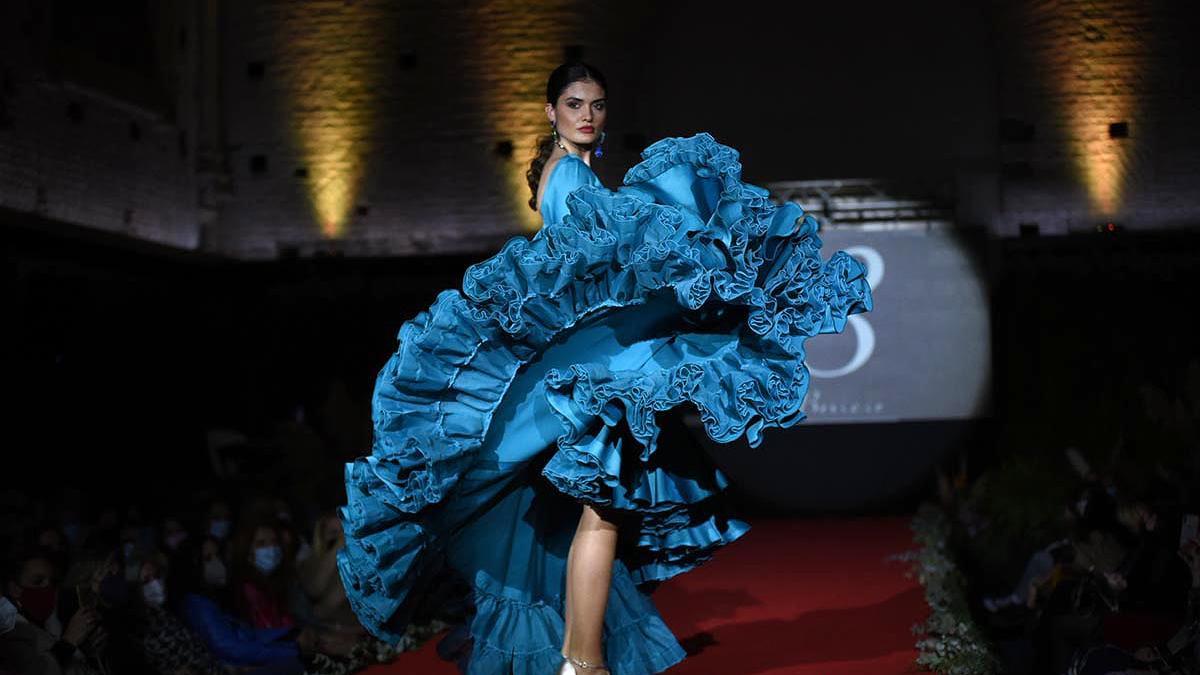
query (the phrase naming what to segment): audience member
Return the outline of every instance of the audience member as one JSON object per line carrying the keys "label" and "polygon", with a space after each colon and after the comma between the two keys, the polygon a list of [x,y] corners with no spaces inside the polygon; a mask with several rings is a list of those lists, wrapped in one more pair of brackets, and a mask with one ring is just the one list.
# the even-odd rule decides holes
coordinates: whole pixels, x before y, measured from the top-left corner
{"label": "audience member", "polygon": [[204,534],[221,544],[227,542],[232,533],[233,514],[228,502],[222,499],[215,499],[210,504],[208,509],[206,526]]}
{"label": "audience member", "polygon": [[311,623],[331,627],[359,627],[357,619],[349,605],[337,568],[337,553],[344,544],[344,536],[340,519],[335,513],[327,513],[317,520],[313,530],[312,554],[297,565],[297,587],[301,592],[298,604],[304,608],[296,613],[304,613]]}
{"label": "audience member", "polygon": [[95,608],[99,614],[106,630],[105,643],[96,647],[97,656],[110,672],[138,672],[146,670],[141,651],[135,643],[131,631],[133,620],[129,584],[125,578],[122,566],[115,548],[100,548],[81,551],[64,577],[59,600],[59,615],[69,616],[80,608]]}
{"label": "audience member", "polygon": [[[4,596],[0,596],[0,666],[14,673],[48,675],[89,675],[100,672],[96,665],[96,652],[104,643],[106,635],[99,615],[95,609],[81,608],[71,615],[64,628],[49,619],[55,617],[58,593],[54,569],[43,551],[11,555],[12,564],[3,569]],[[46,628],[50,623],[53,631]]]}
{"label": "audience member", "polygon": [[[330,511],[312,523],[296,519],[286,500],[276,497],[240,501],[218,498],[194,500],[201,506],[193,512],[186,498],[174,503],[162,502],[162,511],[145,512],[134,503],[111,502],[96,511],[78,491],[63,490],[60,497],[41,501],[18,492],[0,494],[0,591],[0,675],[24,674],[117,675],[155,673],[162,675],[291,674],[342,675],[393,659],[399,647],[410,648],[446,627],[435,620],[405,636],[401,646],[380,642],[362,628],[345,598],[336,564],[337,551],[344,545],[339,518]],[[237,512],[244,527],[230,528]]]}
{"label": "audience member", "polygon": [[235,534],[231,549],[233,568],[233,586],[235,607],[242,618],[256,629],[292,628],[297,623],[289,611],[287,601],[292,567],[284,552],[276,526],[270,521],[248,522]]}
{"label": "audience member", "polygon": [[233,667],[222,663],[210,652],[204,643],[167,609],[167,571],[166,558],[162,554],[154,553],[147,556],[140,566],[138,582],[140,590],[137,600],[138,616],[134,631],[135,637],[141,644],[146,664],[158,675],[224,675],[233,671]]}

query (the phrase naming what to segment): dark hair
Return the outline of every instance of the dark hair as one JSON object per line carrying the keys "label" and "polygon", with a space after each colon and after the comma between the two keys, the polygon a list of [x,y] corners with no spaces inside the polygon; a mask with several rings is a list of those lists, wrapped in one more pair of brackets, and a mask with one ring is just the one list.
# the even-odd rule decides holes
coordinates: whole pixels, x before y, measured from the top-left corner
{"label": "dark hair", "polygon": [[[288,607],[287,594],[291,578],[291,557],[283,546],[279,522],[274,518],[264,513],[256,513],[252,507],[231,539],[230,550],[229,586],[232,592],[233,604],[237,611],[248,617],[242,585],[249,583],[255,586],[283,609]],[[269,574],[263,574],[248,560],[253,554],[255,537],[259,529],[273,530],[284,555],[279,568]]]}
{"label": "dark hair", "polygon": [[[560,65],[551,72],[546,85],[546,101],[554,105],[565,89],[574,82],[591,80],[607,91],[606,77],[593,66],[580,61],[572,61]],[[532,194],[528,204],[532,210],[538,211],[537,196],[541,176],[546,163],[554,148],[554,138],[551,133],[540,137],[535,148],[535,155],[526,176]]]}

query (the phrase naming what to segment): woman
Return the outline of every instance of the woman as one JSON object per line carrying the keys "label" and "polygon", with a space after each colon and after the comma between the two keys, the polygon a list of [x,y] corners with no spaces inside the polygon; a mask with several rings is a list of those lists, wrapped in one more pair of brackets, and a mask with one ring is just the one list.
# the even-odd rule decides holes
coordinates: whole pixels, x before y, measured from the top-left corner
{"label": "woman", "polygon": [[462,292],[449,291],[401,329],[399,348],[379,374],[373,399],[374,451],[347,468],[346,544],[338,564],[351,604],[367,628],[393,641],[401,635],[427,580],[447,563],[471,584],[476,608],[465,669],[470,673],[614,673],[624,675],[658,672],[682,660],[684,652],[641,589],[691,569],[749,528],[729,514],[722,495],[727,480],[706,455],[659,444],[655,414],[688,403],[697,409],[709,435],[722,443],[744,435],[756,445],[765,427],[796,424],[808,382],[802,342],[816,333],[841,331],[848,314],[870,308],[864,268],[843,253],[822,264],[815,222],[794,206],[775,207],[763,189],[741,183],[737,153],[705,135],[655,142],[616,192],[604,189],[589,166],[603,149],[607,90],[603,76],[593,67],[574,62],[555,69],[547,85],[546,117],[553,129],[528,172],[534,207],[544,226],[532,239],[514,238],[497,255],[467,270]]}
{"label": "woman", "polygon": [[0,672],[26,673],[41,675],[56,675],[60,673],[87,675],[101,672],[93,665],[97,645],[103,644],[105,633],[98,611],[93,608],[81,608],[69,615],[65,627],[54,619],[59,594],[54,566],[50,558],[52,551],[36,550],[13,556],[11,565],[0,569]]}
{"label": "woman", "polygon": [[166,557],[160,553],[150,552],[139,565],[137,583],[140,591],[135,599],[138,618],[134,625],[134,635],[141,645],[147,669],[162,675],[176,675],[181,672],[196,675],[225,675],[234,671],[234,667],[223,664],[211,653],[203,642],[166,608],[168,583]]}
{"label": "woman", "polygon": [[261,629],[292,628],[296,623],[290,612],[287,601],[291,576],[291,568],[280,539],[279,532],[274,523],[258,520],[237,531],[233,542],[232,551],[235,572],[234,581],[234,603],[243,619],[254,628]]}

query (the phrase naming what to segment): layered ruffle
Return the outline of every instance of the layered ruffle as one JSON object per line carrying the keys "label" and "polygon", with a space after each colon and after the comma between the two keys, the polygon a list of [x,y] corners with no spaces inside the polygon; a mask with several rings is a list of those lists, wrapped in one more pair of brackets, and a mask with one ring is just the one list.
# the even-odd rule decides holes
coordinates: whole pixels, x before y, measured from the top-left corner
{"label": "layered ruffle", "polygon": [[442,292],[432,307],[401,328],[398,349],[379,375],[373,400],[375,435],[373,453],[346,468],[348,503],[342,512],[347,538],[338,563],[352,604],[368,629],[384,637],[403,633],[399,609],[440,550],[437,510],[475,458],[506,391],[522,368],[578,323],[664,297],[673,298],[682,324],[706,335],[703,345],[667,365],[611,371],[599,359],[552,371],[544,378],[547,401],[564,429],[542,472],[555,488],[577,500],[628,512],[640,521],[634,544],[620,554],[634,583],[663,580],[691,568],[746,531],[746,523],[725,516],[720,498],[726,478],[699,453],[667,453],[659,448],[656,414],[686,403],[697,409],[707,434],[720,443],[743,437],[756,446],[765,428],[791,426],[803,418],[801,407],[809,383],[803,342],[814,335],[842,330],[849,314],[870,309],[871,299],[863,265],[841,252],[822,262],[816,222],[794,205],[774,206],[763,189],[742,183],[737,152],[704,135],[663,140],[646,149],[617,192],[584,186],[568,197],[569,216],[528,238],[514,238],[495,256],[466,270],[462,291]]}
{"label": "layered ruffle", "polygon": [[[471,623],[472,648],[466,671],[467,675],[492,675],[499,673],[518,675],[543,675],[556,672],[562,661],[561,650],[564,627],[564,607],[561,595],[549,601],[522,601],[508,596],[502,587],[481,576],[476,578],[474,593],[476,613]],[[685,653],[646,597],[636,587],[624,566],[619,562],[614,566],[605,618],[603,641],[606,652],[606,662],[614,673],[658,673],[683,660]]]}

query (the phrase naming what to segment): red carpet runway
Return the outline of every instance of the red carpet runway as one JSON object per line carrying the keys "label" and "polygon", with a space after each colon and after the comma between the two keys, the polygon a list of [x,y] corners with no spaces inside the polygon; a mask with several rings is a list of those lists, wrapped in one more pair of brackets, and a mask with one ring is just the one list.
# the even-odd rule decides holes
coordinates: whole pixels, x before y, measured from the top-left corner
{"label": "red carpet runway", "polygon": [[[918,672],[913,663],[916,657],[911,626],[926,616],[923,593],[916,581],[904,578],[908,563],[887,560],[888,556],[913,548],[907,518],[867,518],[857,519],[754,520],[752,531],[717,554],[712,561],[663,585],[652,595],[665,620],[692,656],[668,672],[672,675],[892,675]],[[457,668],[437,658],[434,639],[415,652],[407,653],[390,665],[366,671],[372,675],[406,674],[453,675]]]}

